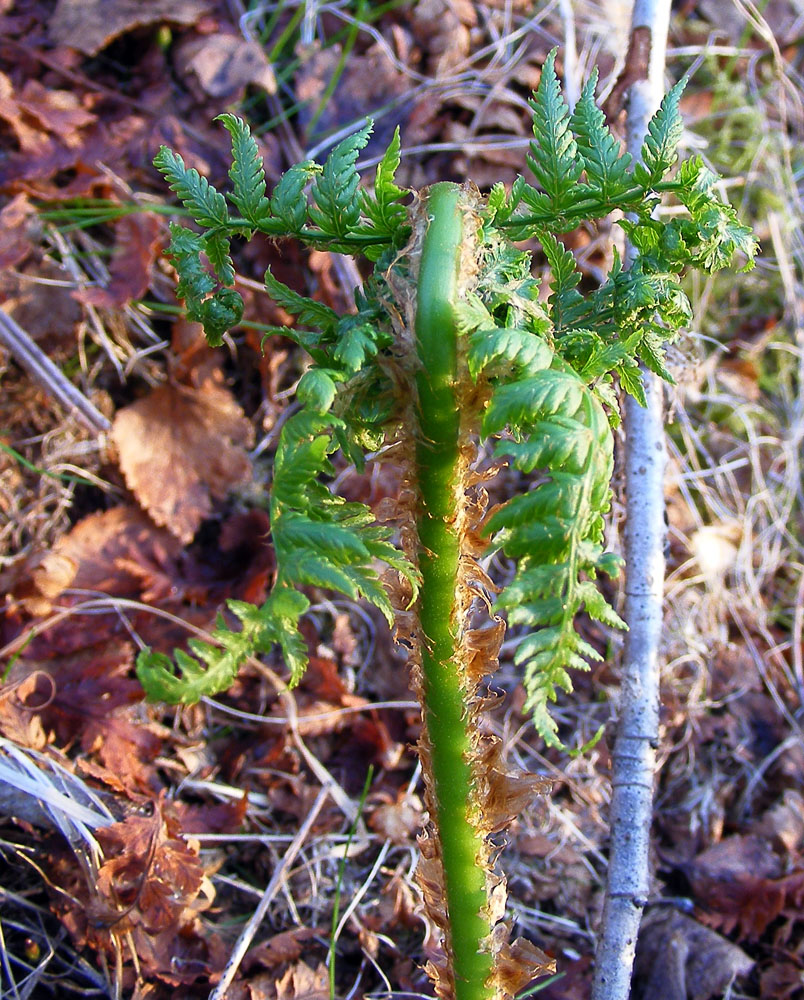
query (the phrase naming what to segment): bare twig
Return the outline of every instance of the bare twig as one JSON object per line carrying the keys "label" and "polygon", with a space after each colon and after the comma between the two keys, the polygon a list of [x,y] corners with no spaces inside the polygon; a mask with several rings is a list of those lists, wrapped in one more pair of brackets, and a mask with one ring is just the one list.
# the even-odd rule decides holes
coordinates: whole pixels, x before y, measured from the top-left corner
{"label": "bare twig", "polygon": [[[625,548],[627,569],[625,615],[630,630],[626,638],[617,734],[612,759],[611,841],[606,896],[596,959],[592,1000],[628,1000],[638,930],[649,890],[649,849],[656,748],[658,741],[659,642],[662,624],[665,525],[664,478],[666,463],[662,388],[657,378],[643,369],[643,379],[648,403],[644,410],[629,396],[625,409],[627,518]],[[636,158],[639,154],[649,121],[661,101],[671,0],[636,0],[632,17],[632,38],[650,36],[649,56],[638,79],[631,83],[628,108],[627,149]],[[626,263],[634,256],[627,246]]]}
{"label": "bare twig", "polygon": [[7,348],[14,358],[29,374],[31,378],[70,412],[75,411],[79,418],[92,430],[97,432],[107,431],[110,427],[110,422],[63,374],[59,368],[48,358],[11,316],[0,309],[0,343]]}

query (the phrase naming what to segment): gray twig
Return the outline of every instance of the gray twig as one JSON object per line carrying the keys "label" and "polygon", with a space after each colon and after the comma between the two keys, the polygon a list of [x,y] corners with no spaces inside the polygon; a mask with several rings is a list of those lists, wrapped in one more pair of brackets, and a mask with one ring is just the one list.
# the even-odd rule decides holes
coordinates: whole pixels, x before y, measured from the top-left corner
{"label": "gray twig", "polygon": [[7,348],[14,358],[28,373],[36,383],[70,412],[75,411],[79,418],[94,432],[107,432],[111,426],[109,421],[64,375],[61,371],[44,353],[10,315],[0,308],[0,343]]}
{"label": "gray twig", "polygon": [[[597,951],[592,1000],[628,1000],[638,932],[649,891],[649,849],[659,710],[659,643],[662,624],[665,524],[664,477],[666,462],[662,388],[658,379],[643,368],[642,376],[648,403],[644,409],[629,397],[625,409],[626,446],[625,465],[627,516],[625,535],[626,579],[625,618],[630,628],[625,643],[617,733],[612,758],[611,840],[606,895]],[[660,104],[664,88],[664,66],[671,0],[635,0],[631,33],[650,31],[650,56],[644,77],[631,85],[628,104],[627,147],[634,158],[639,155],[649,120]],[[634,252],[626,247],[626,264],[630,264]]]}

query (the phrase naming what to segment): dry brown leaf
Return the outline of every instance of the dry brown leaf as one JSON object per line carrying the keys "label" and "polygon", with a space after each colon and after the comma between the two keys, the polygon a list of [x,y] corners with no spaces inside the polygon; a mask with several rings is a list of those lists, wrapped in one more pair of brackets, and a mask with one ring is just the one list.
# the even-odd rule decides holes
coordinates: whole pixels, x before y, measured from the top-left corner
{"label": "dry brown leaf", "polygon": [[162,244],[163,225],[158,216],[152,213],[140,212],[124,216],[115,224],[115,249],[110,268],[110,280],[107,286],[81,289],[74,293],[74,297],[83,303],[109,309],[121,306],[133,299],[142,297],[148,288],[151,280],[151,270]]}
{"label": "dry brown leaf", "polygon": [[16,101],[14,87],[9,77],[0,71],[0,118],[8,124],[13,132],[20,148],[23,153],[38,153],[43,146],[44,140],[41,130],[31,123],[27,122]]}
{"label": "dry brown leaf", "polygon": [[256,41],[245,40],[240,35],[217,33],[188,43],[183,53],[187,61],[187,67],[195,73],[201,86],[208,95],[215,98],[231,97],[241,92],[247,86],[252,85],[260,88],[270,95],[276,93],[277,88],[274,74],[263,49]]}
{"label": "dry brown leaf", "polygon": [[[146,590],[159,591],[161,580],[174,580],[174,561],[180,552],[180,545],[168,532],[155,526],[144,513],[133,507],[120,506],[85,518],[55,544],[51,558],[45,559],[37,570],[36,582],[41,594],[53,596],[58,581],[66,578],[64,559],[74,563],[75,573],[69,585],[74,588],[119,596],[144,595],[143,580],[147,578]],[[166,584],[172,590],[173,582]]]}
{"label": "dry brown leaf", "polygon": [[66,351],[74,355],[76,347],[76,328],[81,319],[81,308],[73,299],[65,283],[69,283],[69,275],[52,260],[46,259],[36,262],[33,258],[24,264],[20,273],[8,272],[0,276],[0,297],[3,301],[2,307],[16,322],[48,355],[53,360],[58,362]]}
{"label": "dry brown leaf", "polygon": [[315,970],[303,962],[299,962],[288,970],[276,983],[276,1000],[328,1000],[329,996],[328,972],[326,967],[323,963],[319,963]]}
{"label": "dry brown leaf", "polygon": [[185,25],[193,25],[212,8],[209,0],[59,0],[55,10],[48,20],[48,33],[55,43],[72,47],[90,56],[96,54],[117,37],[134,29],[164,21]]}
{"label": "dry brown leaf", "polygon": [[676,910],[662,907],[654,909],[647,914],[640,930],[635,972],[640,987],[637,996],[643,1000],[707,1000],[715,994],[719,995],[736,977],[746,975],[755,964],[743,951],[718,934]]}
{"label": "dry brown leaf", "polygon": [[8,698],[9,713],[17,705],[30,716],[39,719],[45,732],[62,747],[79,742],[84,753],[94,755],[130,789],[150,789],[154,779],[152,762],[162,746],[162,741],[154,726],[143,720],[139,707],[143,692],[138,681],[130,676],[133,659],[132,645],[113,639],[105,643],[88,644],[74,655],[39,660],[18,659],[12,669],[11,680],[15,685]]}
{"label": "dry brown leaf", "polygon": [[27,80],[15,103],[20,112],[34,120],[44,132],[54,135],[69,148],[76,148],[82,144],[81,130],[97,121],[96,115],[82,107],[78,96],[71,91],[47,88],[35,80]]}
{"label": "dry brown leaf", "polygon": [[782,863],[767,840],[759,837],[734,835],[726,838],[698,855],[686,869],[696,900],[706,911],[702,919],[726,933],[738,928],[741,937],[756,941],[772,922],[788,908],[800,907],[804,899],[804,870],[800,869],[782,875]]}
{"label": "dry brown leaf", "polygon": [[477,13],[469,0],[421,0],[415,5],[411,15],[412,28],[418,40],[425,46],[429,56],[428,62],[431,70],[438,79],[445,76],[467,57],[470,45],[470,27],[477,23]]}
{"label": "dry brown leaf", "polygon": [[223,499],[232,487],[247,481],[252,467],[243,446],[253,442],[253,428],[229,392],[211,380],[198,389],[169,385],[163,386],[136,403],[119,411],[114,420],[111,436],[118,452],[120,466],[130,490],[157,524],[165,527],[185,544],[191,541],[202,521],[213,513],[212,501]]}
{"label": "dry brown leaf", "polygon": [[304,952],[306,943],[319,935],[328,933],[325,928],[309,927],[295,927],[288,930],[275,934],[267,940],[250,951],[248,958],[248,967],[252,968],[258,965],[270,969],[287,962],[298,961]]}
{"label": "dry brown leaf", "polygon": [[42,227],[36,211],[25,194],[21,193],[17,195],[0,210],[0,270],[18,266],[31,252],[34,241]]}
{"label": "dry brown leaf", "polygon": [[410,800],[404,798],[397,802],[379,805],[374,809],[369,818],[369,825],[384,838],[397,845],[409,845],[415,842],[415,838],[422,826],[422,807],[418,799]]}
{"label": "dry brown leaf", "polygon": [[[323,48],[317,46],[299,51],[302,61],[295,78],[296,95],[303,106],[300,119],[306,128],[314,112],[318,114],[314,136],[327,135],[372,113],[372,109],[386,103],[397,102],[410,88],[410,79],[389,57],[386,47],[375,44],[364,53],[352,53],[347,61],[333,93],[327,97],[327,88],[334,75],[340,72],[342,53],[339,45],[333,45]],[[375,127],[367,152],[384,149],[391,140],[396,122],[401,121],[403,129],[409,108],[409,103],[400,105],[398,116],[381,116]]]}

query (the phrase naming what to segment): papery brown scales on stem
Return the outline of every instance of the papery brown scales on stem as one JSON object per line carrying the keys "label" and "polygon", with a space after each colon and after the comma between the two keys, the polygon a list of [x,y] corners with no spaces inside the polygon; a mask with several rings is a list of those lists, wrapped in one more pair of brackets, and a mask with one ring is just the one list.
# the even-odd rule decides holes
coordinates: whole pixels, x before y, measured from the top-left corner
{"label": "papery brown scales on stem", "polygon": [[[451,616],[456,637],[454,657],[447,666],[456,670],[462,690],[469,743],[466,761],[472,772],[465,819],[476,830],[478,845],[477,867],[484,873],[486,901],[482,909],[490,931],[479,947],[491,956],[491,973],[486,983],[489,998],[508,1000],[535,977],[553,970],[554,964],[536,946],[520,939],[510,943],[510,926],[504,922],[507,882],[495,865],[500,846],[491,842],[491,835],[503,832],[536,795],[548,793],[551,784],[541,776],[509,771],[502,761],[503,749],[500,740],[488,730],[483,719],[498,698],[481,692],[482,682],[496,671],[506,623],[491,611],[490,595],[497,589],[479,562],[490,546],[482,531],[488,497],[481,485],[497,472],[479,472],[476,467],[481,415],[491,393],[483,380],[473,381],[468,374],[465,338],[458,336],[454,391],[459,418],[458,460],[452,485],[454,519],[452,525],[458,544],[458,571],[455,577]],[[417,748],[422,767],[428,819],[418,841],[421,853],[417,873],[431,943],[426,970],[440,999],[454,1000],[456,989],[442,847],[437,819],[439,798],[433,766],[433,749],[426,711]],[[421,478],[417,463],[417,444],[427,440],[427,428],[421,426],[414,374],[420,362],[409,331],[415,330],[416,286],[402,286],[397,276],[394,291],[406,314],[397,344],[409,355],[401,358],[400,370],[409,373],[403,396],[409,401],[399,427],[399,447],[394,451],[403,468],[402,486],[393,519],[399,520],[407,556],[417,565],[421,552],[418,525],[427,514],[419,486]],[[464,184],[458,203],[464,227],[457,276],[458,299],[473,291],[480,281],[477,249],[480,197],[474,186]],[[431,645],[417,615],[402,606],[396,622],[396,638],[409,648],[410,683],[422,705],[427,705],[427,688],[420,653]],[[405,253],[415,266],[422,259],[421,245],[429,222],[426,201],[419,201],[414,211],[413,238]],[[485,609],[487,620],[479,625]]]}

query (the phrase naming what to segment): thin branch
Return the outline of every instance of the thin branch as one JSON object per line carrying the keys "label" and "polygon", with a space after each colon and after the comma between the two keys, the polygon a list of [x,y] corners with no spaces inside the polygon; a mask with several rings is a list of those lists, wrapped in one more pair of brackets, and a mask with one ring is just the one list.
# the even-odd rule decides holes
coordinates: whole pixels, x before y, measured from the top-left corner
{"label": "thin branch", "polygon": [[318,814],[330,792],[329,788],[325,786],[320,791],[306,819],[275,870],[254,913],[241,933],[218,983],[209,995],[209,1000],[223,1000],[266,914],[270,904],[286,878],[291,865],[304,844]]}
{"label": "thin branch", "polygon": [[34,342],[23,328],[19,326],[13,318],[4,311],[0,309],[0,342],[43,390],[56,399],[69,412],[75,412],[82,422],[95,432],[104,432],[109,430],[110,422],[63,374],[60,370]]}
{"label": "thin branch", "polygon": [[[643,369],[643,378],[648,404],[643,410],[629,395],[625,411],[626,443],[625,472],[627,499],[627,521],[625,534],[626,578],[625,618],[630,628],[625,645],[618,727],[612,759],[611,843],[605,903],[597,951],[592,1000],[628,1000],[637,937],[642,914],[649,892],[649,851],[659,707],[659,642],[662,624],[665,526],[664,478],[666,459],[662,387],[658,379]],[[671,0],[636,0],[632,17],[632,42],[650,32],[649,60],[629,90],[627,141],[629,153],[638,158],[649,120],[659,106],[664,89],[664,66]],[[626,264],[634,258],[632,248],[626,247]]]}

